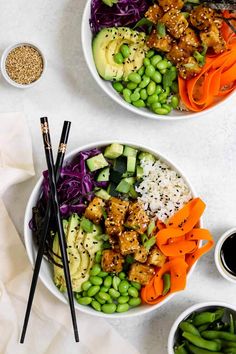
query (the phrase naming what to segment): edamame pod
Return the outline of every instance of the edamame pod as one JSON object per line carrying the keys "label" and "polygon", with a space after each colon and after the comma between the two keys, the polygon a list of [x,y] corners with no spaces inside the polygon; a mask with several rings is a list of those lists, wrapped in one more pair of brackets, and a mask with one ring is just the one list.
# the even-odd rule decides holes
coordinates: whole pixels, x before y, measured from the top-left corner
{"label": "edamame pod", "polygon": [[214,354],[212,353],[217,354],[223,354],[223,353],[218,351],[214,351],[214,352],[200,348],[197,347],[191,344],[187,344],[189,345],[187,347],[190,352],[190,353],[195,354]]}
{"label": "edamame pod", "polygon": [[174,353],[177,354],[188,354],[187,350],[185,348],[185,344],[183,344],[181,345],[176,348],[175,349]]}
{"label": "edamame pod", "polygon": [[213,339],[211,340],[217,339],[221,339],[229,341],[236,341],[236,334],[232,334],[228,332],[222,331],[214,331],[210,330],[208,331],[204,331],[201,333],[202,337],[206,338],[207,339]]}
{"label": "edamame pod", "polygon": [[197,336],[200,336],[200,334],[198,330],[195,326],[190,323],[186,321],[182,321],[184,322],[181,322],[179,326],[182,331],[184,332],[188,332],[193,334]]}
{"label": "edamame pod", "polygon": [[214,322],[215,320],[215,313],[209,312],[201,312],[203,313],[196,314],[196,315],[193,320],[193,323],[195,326],[199,326],[203,324],[210,323]]}
{"label": "edamame pod", "polygon": [[218,351],[221,349],[221,345],[218,343],[212,341],[206,340],[198,336],[192,334],[188,332],[183,332],[182,335],[187,340],[194,345],[200,348],[206,349],[212,351]]}

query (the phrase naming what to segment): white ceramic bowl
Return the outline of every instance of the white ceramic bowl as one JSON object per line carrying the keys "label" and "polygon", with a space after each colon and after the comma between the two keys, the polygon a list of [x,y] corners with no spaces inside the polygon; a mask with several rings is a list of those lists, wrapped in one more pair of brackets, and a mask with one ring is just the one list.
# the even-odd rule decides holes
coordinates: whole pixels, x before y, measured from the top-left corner
{"label": "white ceramic bowl", "polygon": [[[28,42],[21,42],[10,46],[5,49],[2,55],[1,60],[1,72],[4,78],[8,83],[17,88],[25,89],[26,88],[30,88],[34,86],[39,83],[44,75],[46,70],[47,64],[46,59],[42,51],[39,47],[32,43]],[[5,63],[6,63],[6,59],[9,53],[14,49],[25,45],[33,48],[38,51],[42,58],[43,62],[43,70],[40,77],[35,81],[29,84],[20,84],[11,79],[7,73]]]}
{"label": "white ceramic bowl", "polygon": [[236,228],[232,228],[224,233],[220,238],[217,243],[215,249],[214,258],[215,256],[215,263],[218,270],[221,275],[227,280],[235,284],[236,284],[236,277],[229,273],[225,268],[222,262],[221,257],[221,249],[223,244],[226,239],[234,233],[236,233]]}
{"label": "white ceramic bowl", "polygon": [[228,311],[229,312],[233,312],[236,318],[236,306],[227,303],[214,301],[212,302],[206,302],[197,304],[192,306],[187,309],[176,319],[171,328],[168,339],[168,354],[174,354],[174,348],[173,350],[178,334],[178,327],[181,322],[186,319],[194,312],[210,311],[214,311],[217,308],[221,307],[226,308],[226,315]]}
{"label": "white ceramic bowl", "polygon": [[[34,188],[28,202],[26,209],[24,221],[24,236],[25,244],[28,256],[32,265],[35,263],[37,248],[34,244],[31,230],[29,228],[29,223],[32,217],[32,207],[35,206],[38,199],[42,182],[42,177],[41,177]],[[196,193],[187,178],[180,169],[158,152],[144,146],[130,142],[125,141],[105,141],[103,142],[99,142],[86,145],[74,150],[67,155],[66,160],[70,160],[80,151],[91,149],[96,147],[101,148],[114,142],[115,142],[137,148],[141,150],[147,151],[160,158],[178,172],[182,176],[189,187],[194,197],[196,197]],[[87,306],[82,306],[75,302],[75,307],[81,311],[95,316],[120,318],[129,317],[140,315],[156,310],[172,299],[175,294],[172,294],[160,303],[152,306],[144,305],[131,309],[128,312],[124,313],[108,315],[101,312],[98,312]],[[44,258],[41,266],[40,277],[44,284],[53,295],[65,303],[67,302],[67,297],[62,293],[58,289],[53,282],[52,271],[52,266]],[[192,274],[195,266],[193,266],[189,272],[188,277]],[[200,222],[200,226],[202,227],[202,222]]]}
{"label": "white ceramic bowl", "polygon": [[111,82],[103,80],[99,75],[96,68],[93,57],[92,48],[92,35],[89,24],[90,12],[90,8],[91,0],[88,0],[85,6],[82,21],[81,30],[82,46],[85,59],[89,69],[94,79],[104,92],[108,95],[108,99],[110,98],[126,109],[132,112],[147,118],[158,120],[178,120],[186,118],[195,118],[211,112],[224,104],[225,100],[231,99],[236,96],[236,91],[232,93],[222,100],[217,104],[201,112],[196,113],[192,112],[184,112],[173,110],[168,116],[162,115],[158,115],[145,108],[141,109],[135,107],[124,100],[119,93],[114,90],[111,84]]}

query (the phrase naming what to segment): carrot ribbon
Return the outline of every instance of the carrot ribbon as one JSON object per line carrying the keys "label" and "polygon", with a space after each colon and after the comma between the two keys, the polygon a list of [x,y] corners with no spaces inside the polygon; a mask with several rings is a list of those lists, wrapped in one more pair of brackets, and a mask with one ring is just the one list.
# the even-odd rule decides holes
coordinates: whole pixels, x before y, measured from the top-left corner
{"label": "carrot ribbon", "polygon": [[[169,259],[162,268],[159,269],[151,280],[146,286],[142,288],[141,295],[143,301],[149,304],[155,304],[160,302],[167,296],[174,292],[179,291],[184,289],[186,285],[186,281],[187,273],[192,266],[199,258],[213,247],[214,241],[209,231],[205,229],[201,229],[197,227],[200,219],[205,209],[205,203],[199,198],[195,198],[187,204],[179,211],[174,216],[170,218],[168,224],[164,227],[159,221],[157,226],[161,226],[156,236],[157,240],[157,245],[162,252]],[[163,296],[162,294],[163,290],[163,276],[166,272],[170,273],[171,279],[171,285],[170,290],[167,295]],[[199,247],[199,241],[207,241],[203,246]]]}

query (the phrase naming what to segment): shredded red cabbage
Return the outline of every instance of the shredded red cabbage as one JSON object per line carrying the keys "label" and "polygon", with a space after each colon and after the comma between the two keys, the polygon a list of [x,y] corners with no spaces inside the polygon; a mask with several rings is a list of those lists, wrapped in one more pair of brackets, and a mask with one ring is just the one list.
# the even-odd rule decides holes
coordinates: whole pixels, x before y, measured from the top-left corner
{"label": "shredded red cabbage", "polygon": [[[94,195],[94,187],[107,188],[107,182],[97,182],[95,178],[96,173],[93,173],[89,171],[86,165],[86,159],[92,157],[101,153],[100,149],[95,149],[79,152],[73,160],[67,164],[61,169],[60,178],[57,185],[58,195],[60,206],[61,215],[66,218],[71,214],[75,212],[75,213],[82,214],[86,208],[88,203],[93,199]],[[40,203],[46,204],[48,197],[49,188],[48,181],[48,174],[46,170],[43,174],[44,178],[42,188],[42,195]]]}
{"label": "shredded red cabbage", "polygon": [[118,0],[117,4],[113,4],[112,8],[103,3],[102,0],[91,0],[91,10],[90,27],[93,34],[98,33],[102,28],[111,27],[126,26],[132,24],[134,24],[142,18],[150,5],[149,0]]}

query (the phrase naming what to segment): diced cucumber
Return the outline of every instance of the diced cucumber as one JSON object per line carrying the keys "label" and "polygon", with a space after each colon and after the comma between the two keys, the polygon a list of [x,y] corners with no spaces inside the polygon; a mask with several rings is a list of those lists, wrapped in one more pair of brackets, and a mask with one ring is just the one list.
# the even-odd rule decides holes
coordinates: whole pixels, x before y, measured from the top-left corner
{"label": "diced cucumber", "polygon": [[136,157],[132,156],[128,156],[127,159],[127,172],[135,172],[136,166]]}
{"label": "diced cucumber", "polygon": [[143,176],[143,168],[141,166],[137,165],[136,168],[136,173],[137,179],[141,179]]}
{"label": "diced cucumber", "polygon": [[135,149],[131,147],[127,146],[125,146],[124,149],[123,155],[127,157],[129,156],[136,157],[137,155],[138,150]]}
{"label": "diced cucumber", "polygon": [[122,174],[119,172],[112,169],[110,173],[109,181],[110,179],[110,181],[115,183],[118,184],[122,178]]}
{"label": "diced cucumber", "polygon": [[154,162],[156,161],[156,159],[151,153],[145,152],[141,152],[138,157],[140,161],[141,160],[144,160]]}
{"label": "diced cucumber", "polygon": [[80,226],[86,233],[88,233],[92,232],[94,224],[93,226],[93,223],[91,221],[83,216],[81,219]]}
{"label": "diced cucumber", "polygon": [[134,185],[136,181],[135,177],[128,177],[124,179],[125,181],[131,185]]}
{"label": "diced cucumber", "polygon": [[116,143],[111,144],[110,146],[106,147],[104,154],[105,157],[111,159],[115,159],[120,156],[122,155],[123,151],[123,145]]}
{"label": "diced cucumber", "polygon": [[109,167],[107,167],[103,169],[98,175],[97,180],[98,182],[109,181],[110,170]]}
{"label": "diced cucumber", "polygon": [[136,191],[134,186],[132,185],[131,184],[129,192],[129,196],[134,199],[136,199],[138,197],[138,193]]}
{"label": "diced cucumber", "polygon": [[99,189],[99,190],[95,192],[95,195],[100,198],[104,200],[109,200],[111,196],[109,195],[107,191],[103,189]]}
{"label": "diced cucumber", "polygon": [[123,181],[122,179],[116,188],[116,192],[117,191],[121,193],[128,193],[130,189],[130,184],[126,181],[123,178]]}
{"label": "diced cucumber", "polygon": [[115,159],[113,167],[113,169],[121,174],[125,173],[127,168],[127,159],[123,156],[121,156],[116,159]]}
{"label": "diced cucumber", "polygon": [[108,187],[107,189],[107,193],[114,197],[118,196],[118,191],[116,191],[116,184],[112,182],[111,182]]}
{"label": "diced cucumber", "polygon": [[104,157],[103,154],[99,154],[86,160],[87,165],[90,171],[92,172],[105,167],[108,166],[108,163]]}

